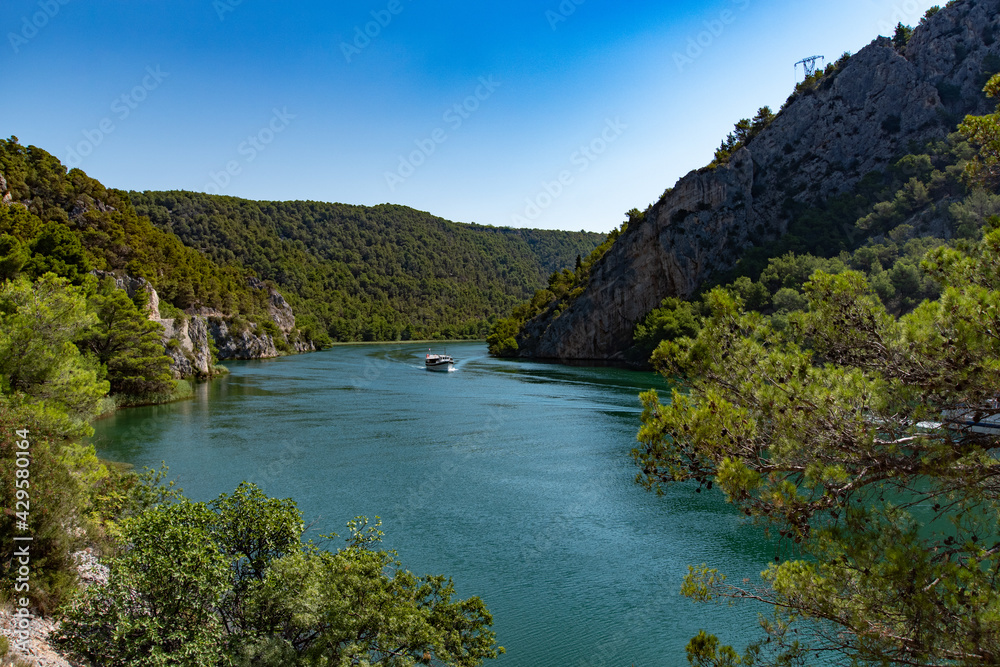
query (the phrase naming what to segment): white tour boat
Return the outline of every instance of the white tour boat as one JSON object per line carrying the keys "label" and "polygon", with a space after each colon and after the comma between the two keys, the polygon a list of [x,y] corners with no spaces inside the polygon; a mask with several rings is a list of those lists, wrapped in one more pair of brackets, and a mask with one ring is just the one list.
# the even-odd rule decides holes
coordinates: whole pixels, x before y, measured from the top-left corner
{"label": "white tour boat", "polygon": [[446,372],[454,370],[454,359],[450,356],[446,354],[432,354],[429,349],[425,361],[425,366],[427,370],[434,371],[439,371]]}

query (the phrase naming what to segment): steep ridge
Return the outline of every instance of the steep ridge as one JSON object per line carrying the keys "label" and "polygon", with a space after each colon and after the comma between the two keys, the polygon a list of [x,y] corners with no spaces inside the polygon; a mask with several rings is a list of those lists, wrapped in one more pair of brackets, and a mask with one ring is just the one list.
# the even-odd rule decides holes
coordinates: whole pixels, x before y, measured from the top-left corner
{"label": "steep ridge", "polygon": [[905,48],[897,49],[890,40],[881,36],[813,86],[790,98],[773,122],[725,164],[688,173],[636,223],[631,225],[593,269],[589,283],[579,297],[557,316],[551,310],[526,323],[517,339],[520,356],[559,359],[617,359],[630,344],[634,325],[667,296],[689,297],[712,273],[732,268],[743,250],[785,234],[791,218],[789,203],[814,204],[853,188],[869,172],[881,172],[911,146],[947,135],[965,114],[989,112],[993,105],[980,90],[1000,59],[1000,2],[996,0],[959,0],[942,9],[917,28]]}

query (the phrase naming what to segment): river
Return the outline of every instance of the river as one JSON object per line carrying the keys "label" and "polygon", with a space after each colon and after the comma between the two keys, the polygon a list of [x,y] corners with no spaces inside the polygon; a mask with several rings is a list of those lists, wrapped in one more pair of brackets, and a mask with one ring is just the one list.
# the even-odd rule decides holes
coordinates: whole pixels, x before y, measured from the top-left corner
{"label": "river", "polygon": [[508,653],[492,663],[504,667],[685,666],[684,644],[702,628],[741,648],[755,633],[757,608],[693,603],[678,594],[687,565],[708,562],[734,578],[755,577],[775,555],[774,548],[714,492],[696,493],[693,486],[676,486],[660,497],[634,484],[636,469],[629,456],[640,422],[639,391],[654,386],[667,396],[667,384],[656,375],[615,368],[578,367],[490,358],[483,343],[452,343],[446,349],[458,360],[454,373],[431,373],[422,368],[426,345],[404,344],[341,346],[321,352],[266,361],[228,363],[231,375],[196,387],[195,399],[168,405],[125,410],[96,423],[95,443],[101,456],[143,467],[166,462],[189,498],[207,501],[249,479],[271,496],[294,498],[312,526],[309,534],[346,533],[345,522],[358,515],[382,518],[386,547],[397,550],[404,567],[418,574],[446,574],[454,578],[460,596],[480,595],[494,616],[494,630]]}

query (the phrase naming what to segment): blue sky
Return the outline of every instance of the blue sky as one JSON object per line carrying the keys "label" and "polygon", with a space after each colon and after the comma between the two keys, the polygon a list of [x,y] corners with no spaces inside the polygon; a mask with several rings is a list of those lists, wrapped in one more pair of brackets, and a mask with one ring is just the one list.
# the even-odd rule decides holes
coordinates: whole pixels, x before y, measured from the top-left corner
{"label": "blue sky", "polygon": [[279,3],[260,0],[5,0],[2,15],[0,133],[49,151],[111,187],[141,190],[184,189],[266,200],[305,199],[359,204],[400,203],[460,222],[606,232],[621,223],[628,208],[643,208],[686,173],[707,163],[732,124],[766,104],[777,110],[796,83],[793,63],[805,56],[824,55],[830,62],[846,51],[855,52],[900,21],[914,25],[933,3],[926,0],[844,0],[836,4],[754,0],[665,1],[560,0],[490,3],[414,0]]}

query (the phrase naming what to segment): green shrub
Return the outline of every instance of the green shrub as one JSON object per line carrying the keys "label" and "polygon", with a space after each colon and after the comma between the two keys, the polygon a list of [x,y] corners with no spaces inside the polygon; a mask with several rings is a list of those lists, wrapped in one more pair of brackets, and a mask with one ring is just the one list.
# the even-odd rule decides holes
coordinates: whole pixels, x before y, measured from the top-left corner
{"label": "green shrub", "polygon": [[362,518],[348,523],[350,533],[346,547],[331,552],[301,541],[304,526],[295,502],[266,497],[255,485],[242,483],[230,497],[224,494],[209,505],[187,501],[153,507],[125,523],[122,554],[111,560],[108,584],[90,587],[70,608],[53,641],[75,656],[107,667],[246,664],[282,666],[373,664],[386,655],[397,656],[392,664],[411,665],[432,659],[444,665],[473,666],[502,652],[489,628],[493,620],[480,599],[455,600],[453,582],[441,576],[418,577],[400,568],[394,553],[378,549],[382,533]]}

